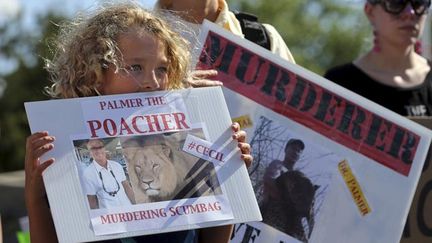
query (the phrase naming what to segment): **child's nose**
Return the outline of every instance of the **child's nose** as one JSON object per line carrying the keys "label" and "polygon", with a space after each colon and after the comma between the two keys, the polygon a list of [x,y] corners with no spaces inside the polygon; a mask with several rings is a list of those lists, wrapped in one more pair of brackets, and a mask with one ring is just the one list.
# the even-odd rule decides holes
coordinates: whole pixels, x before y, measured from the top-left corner
{"label": "child's nose", "polygon": [[156,76],[154,71],[150,71],[152,72],[148,72],[140,82],[140,88],[144,91],[152,91],[159,90],[160,86],[160,82]]}

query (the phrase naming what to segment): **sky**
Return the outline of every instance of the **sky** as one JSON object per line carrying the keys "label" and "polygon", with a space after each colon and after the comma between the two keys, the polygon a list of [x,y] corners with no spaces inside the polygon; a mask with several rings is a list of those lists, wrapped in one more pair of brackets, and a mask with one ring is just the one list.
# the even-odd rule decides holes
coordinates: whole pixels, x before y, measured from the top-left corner
{"label": "sky", "polygon": [[[0,26],[12,20],[14,16],[22,12],[23,16],[23,24],[26,29],[30,31],[34,28],[36,28],[37,15],[43,15],[50,11],[54,11],[62,15],[72,17],[76,15],[79,12],[85,11],[89,9],[93,9],[100,4],[108,1],[98,0],[26,0],[0,0]],[[0,52],[0,97],[4,85],[1,76],[12,71],[16,68],[17,63],[13,61],[3,59]],[[136,0],[144,6],[148,8],[152,8],[156,0]],[[112,0],[110,1],[114,2],[116,1]]]}
{"label": "sky", "polygon": [[[60,0],[0,0],[0,23],[7,21],[14,16],[21,10],[23,11],[25,18],[25,23],[31,26],[34,21],[34,17],[40,14],[46,13],[50,10],[54,10],[59,12],[68,16],[73,16],[79,11],[85,10],[93,7],[98,5],[98,4],[107,1],[97,0],[66,0],[68,1]],[[154,4],[156,0],[138,0],[145,6],[151,8]]]}

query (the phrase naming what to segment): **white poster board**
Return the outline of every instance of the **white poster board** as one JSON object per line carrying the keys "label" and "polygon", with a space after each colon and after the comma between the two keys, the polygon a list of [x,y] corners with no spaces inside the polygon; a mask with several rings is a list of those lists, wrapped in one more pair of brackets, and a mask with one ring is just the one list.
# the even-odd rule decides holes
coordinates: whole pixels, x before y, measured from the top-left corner
{"label": "white poster board", "polygon": [[[209,22],[204,22],[199,38],[203,46],[198,58],[197,69],[215,69],[219,72],[215,79],[224,82],[224,92],[232,119],[238,121],[248,133],[255,161],[249,170],[257,198],[263,214],[264,223],[238,224],[234,230],[232,242],[296,242],[300,241],[315,242],[359,242],[399,242],[405,222],[431,139],[431,131],[325,79],[297,65],[288,62],[261,47],[234,35]],[[306,200],[311,213],[293,216],[293,212],[298,211],[297,207],[278,205],[269,208],[289,208],[289,210],[281,210],[278,217],[275,212],[266,212],[266,182],[277,183],[280,176],[292,172],[301,173],[316,190],[308,194],[314,197]],[[283,162],[287,145],[291,139],[300,139],[303,143],[304,149],[293,169],[287,169]],[[284,195],[289,195],[292,189],[279,188],[279,197],[272,197],[271,203],[284,203]],[[273,165],[280,165],[279,174],[273,177],[267,175],[273,170]],[[288,201],[296,201],[294,195]],[[296,223],[291,221],[296,216]]]}
{"label": "white poster board", "polygon": [[[59,242],[80,242],[119,238],[260,220],[262,220],[244,162],[240,158],[237,142],[232,140],[231,121],[222,92],[220,87],[173,91],[129,94],[32,102],[24,103],[32,132],[45,131],[56,137],[55,146],[42,160],[53,156],[57,161],[44,172],[43,177]],[[99,164],[97,156],[93,151],[102,151],[110,157],[105,172]],[[95,209],[88,195],[92,196],[92,184],[102,185],[103,190],[96,192],[99,203]],[[126,195],[120,201],[120,195],[127,189],[122,185],[125,181],[130,184],[133,190],[133,198]],[[160,186],[146,182],[150,173],[154,181],[159,180]],[[103,146],[96,146],[88,141],[103,141]]]}

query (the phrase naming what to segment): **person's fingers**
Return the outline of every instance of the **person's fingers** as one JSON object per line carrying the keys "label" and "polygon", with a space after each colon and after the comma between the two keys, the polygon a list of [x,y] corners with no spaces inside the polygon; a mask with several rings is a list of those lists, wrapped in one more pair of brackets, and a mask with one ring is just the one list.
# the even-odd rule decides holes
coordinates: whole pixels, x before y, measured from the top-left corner
{"label": "person's fingers", "polygon": [[41,164],[41,165],[37,167],[36,172],[37,174],[41,176],[43,172],[47,168],[54,162],[54,158],[51,158],[49,159]]}
{"label": "person's fingers", "polygon": [[36,140],[40,138],[44,138],[42,137],[48,136],[48,132],[44,131],[40,132],[33,133],[32,135],[31,135],[27,137],[26,142],[26,151],[29,152],[30,152],[33,146],[35,140]]}
{"label": "person's fingers", "polygon": [[244,162],[246,166],[246,167],[250,167],[251,163],[252,165],[253,160],[253,156],[249,154],[243,154],[242,153],[241,158]]}
{"label": "person's fingers", "polygon": [[235,122],[233,122],[231,126],[231,129],[235,132],[239,131],[240,130],[240,126],[239,123]]}
{"label": "person's fingers", "polygon": [[251,150],[250,145],[247,143],[238,143],[238,147],[239,147],[243,155],[244,154],[250,154]]}
{"label": "person's fingers", "polygon": [[188,80],[189,85],[191,85],[193,87],[202,87],[219,86],[223,86],[223,83],[219,81],[212,80],[206,79],[199,79],[195,80]]}
{"label": "person's fingers", "polygon": [[241,158],[245,163],[246,166],[249,167],[253,161],[253,157],[254,156],[250,155],[251,149],[250,144],[246,143],[246,132],[242,130],[240,130],[240,125],[236,122],[234,122],[231,126],[232,129],[234,133],[233,132],[232,138],[238,141],[238,147],[239,147],[242,154],[241,153]]}
{"label": "person's fingers", "polygon": [[32,155],[34,160],[38,160],[42,155],[51,150],[54,148],[54,144],[50,143],[46,144],[45,144],[42,146],[35,148]]}
{"label": "person's fingers", "polygon": [[45,131],[41,131],[43,132],[37,132],[27,137],[26,142],[26,148],[25,161],[25,165],[26,171],[33,171],[34,165],[34,157],[33,153],[34,149],[34,141],[38,139],[48,135],[49,134]]}
{"label": "person's fingers", "polygon": [[242,143],[246,141],[246,132],[242,130],[239,131],[234,133],[232,137],[232,138],[236,140],[240,143]]}
{"label": "person's fingers", "polygon": [[217,70],[211,69],[213,70],[195,70],[190,73],[188,79],[187,77],[186,82],[189,86],[196,87],[200,87],[217,86],[221,86],[224,84],[221,82],[216,80],[212,80],[211,78],[217,76],[218,73]]}
{"label": "person's fingers", "polygon": [[51,143],[56,139],[53,137],[48,135],[48,132],[44,131],[42,132],[38,132],[31,135],[27,138],[26,143],[26,147],[25,164],[26,172],[30,172],[32,171],[39,166],[39,157],[43,155],[45,153],[53,148],[55,146]]}
{"label": "person's fingers", "polygon": [[46,135],[48,136],[39,137],[33,140],[31,143],[32,148],[35,149],[39,148],[47,144],[51,143],[56,139],[52,136]]}
{"label": "person's fingers", "polygon": [[213,70],[194,70],[191,74],[192,78],[199,79],[205,79],[209,77],[217,76],[218,73],[217,70],[211,69]]}

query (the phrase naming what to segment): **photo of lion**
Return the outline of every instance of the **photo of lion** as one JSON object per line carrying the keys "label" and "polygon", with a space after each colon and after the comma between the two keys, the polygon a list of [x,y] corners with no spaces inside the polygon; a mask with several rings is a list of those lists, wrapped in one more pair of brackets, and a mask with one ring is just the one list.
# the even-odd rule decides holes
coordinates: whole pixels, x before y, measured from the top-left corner
{"label": "photo of lion", "polygon": [[129,174],[129,178],[135,197],[135,203],[139,204],[142,203],[154,202],[202,196],[221,193],[220,186],[212,163],[207,161],[201,160],[182,151],[183,144],[187,134],[183,132],[172,133],[122,138],[121,143]]}

